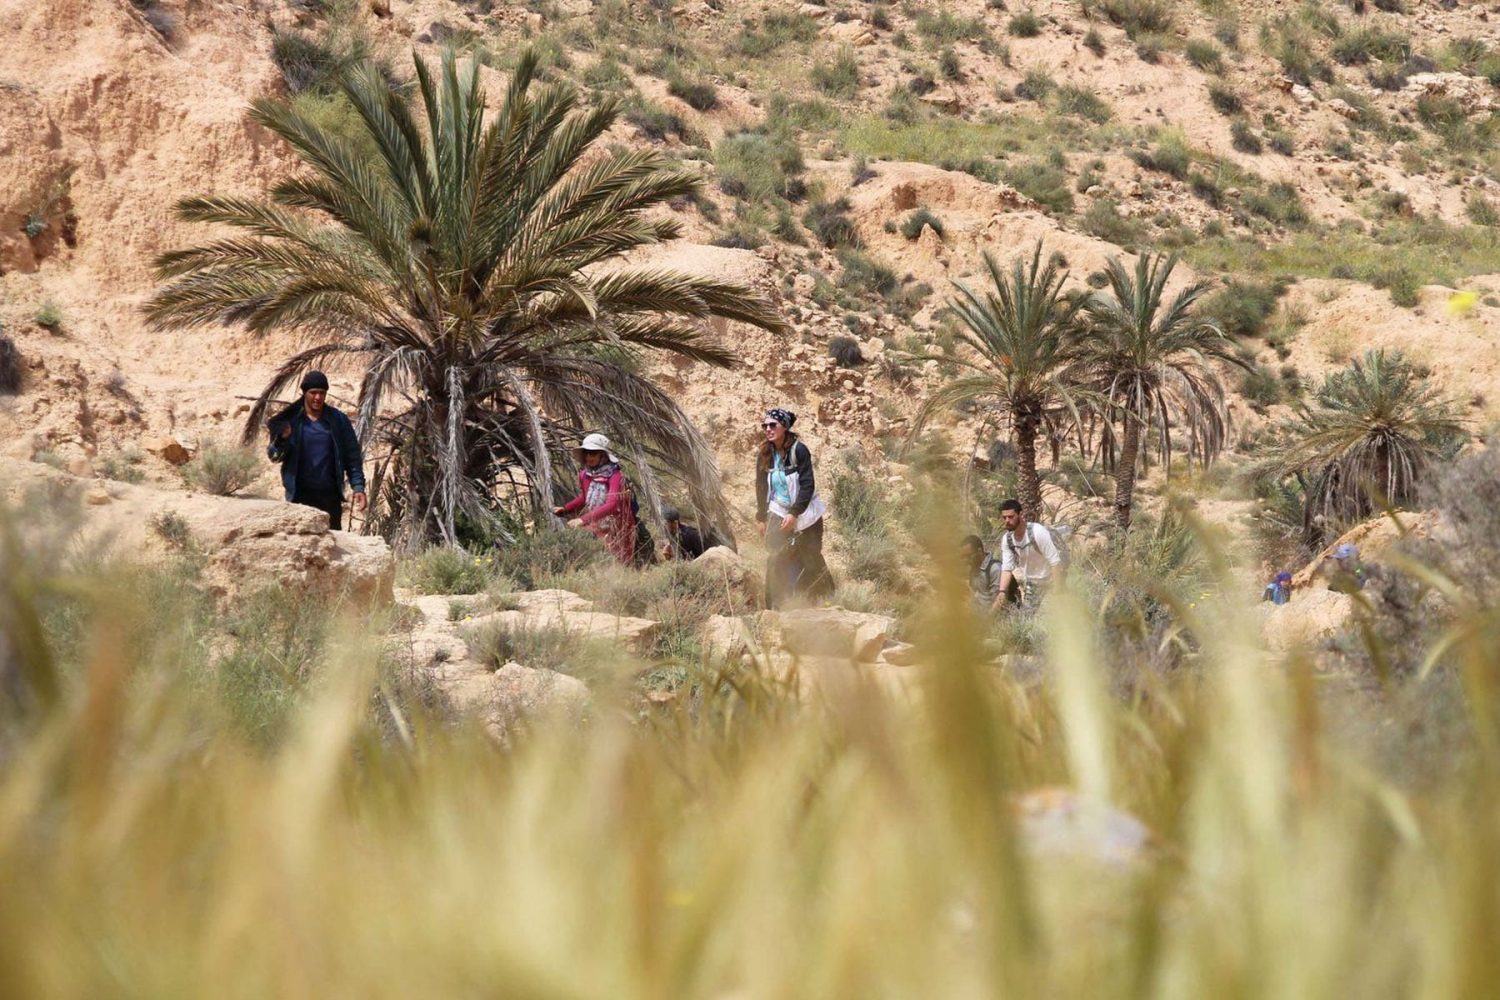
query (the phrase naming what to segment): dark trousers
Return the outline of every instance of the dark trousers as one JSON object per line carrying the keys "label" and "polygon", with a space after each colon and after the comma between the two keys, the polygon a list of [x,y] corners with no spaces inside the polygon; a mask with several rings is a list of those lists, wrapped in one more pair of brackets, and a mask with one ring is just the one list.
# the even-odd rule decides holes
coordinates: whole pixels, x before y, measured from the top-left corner
{"label": "dark trousers", "polygon": [[327,513],[330,518],[330,530],[341,530],[341,519],[343,500],[341,491],[337,489],[327,490],[316,490],[297,487],[295,503],[316,508]]}
{"label": "dark trousers", "polygon": [[827,597],[834,590],[834,582],[822,554],[824,523],[822,518],[801,532],[785,532],[780,527],[779,520],[773,514],[768,521],[765,537],[769,556],[766,577],[766,603],[769,608],[783,607],[793,598],[803,598],[812,601]]}

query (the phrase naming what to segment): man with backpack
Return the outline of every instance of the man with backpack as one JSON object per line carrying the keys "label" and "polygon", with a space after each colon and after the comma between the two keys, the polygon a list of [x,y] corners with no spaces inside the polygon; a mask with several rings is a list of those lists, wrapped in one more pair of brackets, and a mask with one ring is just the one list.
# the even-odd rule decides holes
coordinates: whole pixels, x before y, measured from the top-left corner
{"label": "man with backpack", "polygon": [[1001,572],[999,560],[985,550],[982,539],[977,534],[964,537],[962,544],[970,589],[976,608],[983,613],[993,608],[1000,593],[1000,582]]}
{"label": "man with backpack", "polygon": [[999,592],[992,605],[995,610],[1001,610],[1004,604],[1015,604],[1026,610],[1035,610],[1039,605],[1048,586],[1062,577],[1066,569],[1066,548],[1060,532],[1043,524],[1028,522],[1019,502],[1013,498],[1004,500],[1000,506],[1005,531],[1001,538],[1001,550]]}

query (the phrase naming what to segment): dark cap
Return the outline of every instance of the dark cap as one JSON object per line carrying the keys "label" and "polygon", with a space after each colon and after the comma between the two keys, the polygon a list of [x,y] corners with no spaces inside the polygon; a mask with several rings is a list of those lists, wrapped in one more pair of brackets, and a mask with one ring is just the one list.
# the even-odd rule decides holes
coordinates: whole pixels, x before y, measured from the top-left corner
{"label": "dark cap", "polygon": [[300,387],[303,392],[307,391],[311,389],[320,389],[326,391],[329,389],[329,382],[327,377],[323,372],[316,370],[311,370],[302,379]]}
{"label": "dark cap", "polygon": [[681,521],[681,516],[679,510],[671,506],[664,506],[661,511],[661,515],[664,522]]}

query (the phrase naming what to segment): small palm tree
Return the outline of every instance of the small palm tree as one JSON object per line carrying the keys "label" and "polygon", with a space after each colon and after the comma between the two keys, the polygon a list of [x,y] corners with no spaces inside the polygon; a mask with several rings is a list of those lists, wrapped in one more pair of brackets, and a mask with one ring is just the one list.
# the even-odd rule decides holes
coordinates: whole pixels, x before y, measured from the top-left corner
{"label": "small palm tree", "polygon": [[1209,463],[1226,444],[1228,418],[1223,386],[1212,364],[1214,359],[1242,365],[1232,354],[1232,342],[1215,323],[1195,315],[1194,306],[1209,288],[1201,280],[1183,289],[1164,305],[1165,288],[1178,259],[1144,252],[1138,259],[1132,275],[1117,256],[1104,269],[1111,292],[1093,294],[1085,305],[1091,321],[1085,340],[1090,385],[1103,416],[1101,435],[1106,462],[1113,464],[1115,479],[1115,517],[1121,530],[1129,528],[1144,429],[1154,425],[1158,430],[1157,447],[1164,464],[1170,463],[1173,447],[1172,426],[1175,421],[1186,428],[1189,456]]}
{"label": "small palm tree", "polygon": [[246,439],[256,434],[272,400],[317,362],[350,360],[362,369],[356,425],[387,447],[372,476],[372,500],[393,536],[456,543],[463,521],[493,522],[499,491],[530,498],[539,511],[550,509],[554,464],[582,431],[604,429],[628,452],[685,482],[696,505],[711,511],[722,507],[716,468],[705,442],[672,398],[633,370],[644,353],[662,351],[718,367],[734,364],[733,354],[701,339],[701,321],[715,315],[779,331],[782,326],[769,304],[745,289],[719,280],[623,266],[623,254],[677,236],[676,222],[647,212],[694,191],[701,181],[649,152],[594,149],[618,115],[613,100],[585,110],[569,86],[532,87],[538,64],[535,52],[524,53],[490,122],[477,61],[461,71],[451,51],[442,57],[440,80],[414,56],[419,98],[414,108],[373,65],[356,67],[340,84],[358,115],[358,136],[346,137],[319,125],[283,102],[257,101],[251,116],[289,143],[310,170],[274,187],[269,202],[221,196],[189,198],[177,206],[182,219],[232,226],[240,234],[158,257],[155,273],[167,283],[146,306],[150,320],[166,328],[239,321],[256,333],[297,329],[312,341],[277,370],[246,421]]}
{"label": "small palm tree", "polygon": [[968,372],[934,392],[918,411],[908,441],[916,439],[934,411],[961,403],[976,402],[993,423],[1011,428],[1019,472],[1018,498],[1028,519],[1039,519],[1042,511],[1040,481],[1036,463],[1036,441],[1044,430],[1056,441],[1078,422],[1079,410],[1074,394],[1081,358],[1074,322],[1080,304],[1062,293],[1066,275],[1053,257],[1044,263],[1040,241],[1029,260],[1019,255],[1005,273],[991,254],[984,255],[993,286],[983,297],[962,283],[956,283],[959,294],[949,301],[966,327],[959,336],[973,349],[973,356],[953,359]]}
{"label": "small palm tree", "polygon": [[1304,529],[1312,543],[1322,539],[1328,521],[1347,523],[1370,516],[1383,504],[1404,505],[1415,501],[1422,476],[1432,464],[1461,445],[1467,435],[1455,408],[1401,352],[1370,351],[1342,371],[1327,376],[1313,403],[1282,430],[1283,441],[1268,457],[1262,468],[1281,478],[1295,477],[1305,485]]}

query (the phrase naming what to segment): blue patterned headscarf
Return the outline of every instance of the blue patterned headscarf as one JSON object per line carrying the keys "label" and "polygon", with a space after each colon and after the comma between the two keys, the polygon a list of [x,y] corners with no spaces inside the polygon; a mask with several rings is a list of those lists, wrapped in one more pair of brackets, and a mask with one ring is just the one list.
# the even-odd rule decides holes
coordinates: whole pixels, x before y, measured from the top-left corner
{"label": "blue patterned headscarf", "polygon": [[779,423],[788,430],[790,430],[796,418],[795,414],[788,410],[780,408],[773,408],[766,411],[766,416]]}

